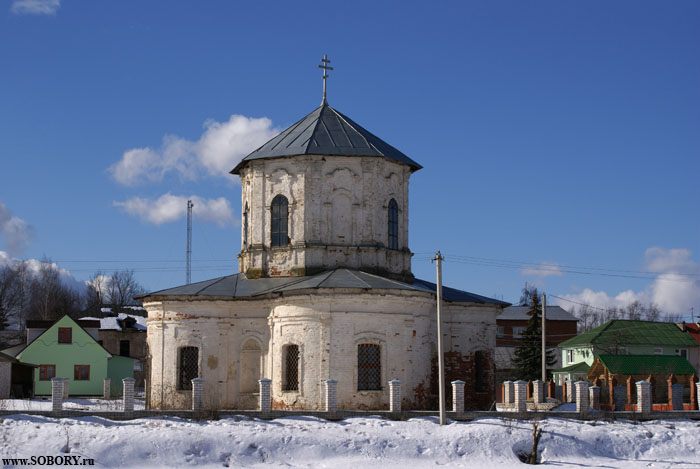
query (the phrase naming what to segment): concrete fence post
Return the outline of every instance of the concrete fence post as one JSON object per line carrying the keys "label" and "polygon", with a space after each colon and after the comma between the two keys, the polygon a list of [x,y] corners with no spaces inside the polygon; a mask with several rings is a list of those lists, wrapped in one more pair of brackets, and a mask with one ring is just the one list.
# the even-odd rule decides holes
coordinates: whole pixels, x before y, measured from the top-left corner
{"label": "concrete fence post", "polygon": [[69,398],[69,382],[70,384],[69,378],[63,378],[63,399],[66,400]]}
{"label": "concrete fence post", "polygon": [[328,412],[335,412],[337,409],[337,380],[330,379],[325,381],[325,410]]}
{"label": "concrete fence post", "polygon": [[514,383],[511,381],[506,381],[503,383],[504,387],[504,403],[513,403],[515,402],[514,393]]}
{"label": "concrete fence post", "polygon": [[681,383],[673,383],[671,386],[671,410],[683,410],[683,395],[684,385]]}
{"label": "concrete fence post", "polygon": [[465,391],[465,382],[460,380],[452,381],[453,401],[453,412],[464,412],[465,408],[464,389]]}
{"label": "concrete fence post", "polygon": [[134,391],[135,379],[128,377],[122,379],[123,385],[123,412],[128,415],[133,414],[134,408]]}
{"label": "concrete fence post", "polygon": [[581,417],[585,417],[588,412],[589,402],[589,390],[588,392],[589,383],[586,381],[578,381],[575,383],[576,391],[576,409]]}
{"label": "concrete fence post", "polygon": [[650,415],[652,408],[652,404],[651,383],[647,381],[639,381],[636,383],[637,391],[637,407],[636,411],[644,415]]}
{"label": "concrete fence post", "polygon": [[541,404],[546,402],[545,393],[545,382],[538,380],[533,381],[533,401],[537,404]]}
{"label": "concrete fence post", "polygon": [[201,411],[203,408],[203,397],[204,383],[204,379],[199,377],[191,380],[192,384],[192,411]]}
{"label": "concrete fence post", "polygon": [[525,381],[519,380],[514,382],[515,407],[515,411],[520,413],[521,412],[526,412],[527,408],[526,396],[527,390],[527,382]]}
{"label": "concrete fence post", "polygon": [[64,382],[62,378],[51,378],[52,400],[52,412],[59,413],[62,411],[63,399],[64,394],[63,389]]}
{"label": "concrete fence post", "polygon": [[109,378],[105,378],[103,384],[103,399],[108,400],[111,398],[111,379]]}
{"label": "concrete fence post", "polygon": [[600,386],[590,386],[589,389],[589,404],[591,408],[596,410],[600,410]]}
{"label": "concrete fence post", "polygon": [[390,393],[390,412],[401,412],[401,397],[402,399],[401,390],[401,381],[396,379],[389,381]]}
{"label": "concrete fence post", "polygon": [[258,380],[259,386],[259,410],[262,412],[270,412],[271,408],[271,380],[266,378]]}
{"label": "concrete fence post", "polygon": [[700,382],[696,382],[695,385],[695,400],[696,410],[700,409]]}

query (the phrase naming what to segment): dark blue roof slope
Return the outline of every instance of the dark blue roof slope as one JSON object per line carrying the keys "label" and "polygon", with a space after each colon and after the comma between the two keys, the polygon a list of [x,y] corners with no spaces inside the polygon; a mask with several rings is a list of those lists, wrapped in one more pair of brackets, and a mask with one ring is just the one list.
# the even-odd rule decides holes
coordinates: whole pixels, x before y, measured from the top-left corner
{"label": "dark blue roof slope", "polygon": [[247,156],[230,172],[236,175],[250,160],[305,155],[358,156],[384,157],[409,165],[413,171],[420,170],[421,166],[400,151],[376,136],[330,106],[326,102],[318,108]]}
{"label": "dark blue roof slope", "polygon": [[[249,279],[243,274],[237,274],[164,290],[149,293],[140,297],[177,296],[186,295],[237,298],[253,297],[271,293],[280,293],[308,289],[339,288],[380,289],[418,291],[435,294],[437,285],[429,282],[417,279],[411,284],[398,281],[356,270],[339,268],[311,276],[299,277]],[[448,302],[465,302],[508,306],[508,303],[448,287],[443,287],[443,299]]]}

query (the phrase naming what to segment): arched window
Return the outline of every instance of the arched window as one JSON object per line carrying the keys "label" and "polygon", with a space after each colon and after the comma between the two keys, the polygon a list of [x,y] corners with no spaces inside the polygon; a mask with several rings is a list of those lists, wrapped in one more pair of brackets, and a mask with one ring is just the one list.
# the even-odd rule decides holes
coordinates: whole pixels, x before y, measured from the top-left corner
{"label": "arched window", "polygon": [[243,245],[244,249],[246,249],[248,245],[248,205],[246,202],[243,217]]}
{"label": "arched window", "polygon": [[374,344],[358,344],[358,378],[357,385],[358,391],[371,390],[381,390],[381,353],[380,345]]}
{"label": "arched window", "polygon": [[192,390],[192,385],[191,380],[195,378],[199,377],[198,362],[198,347],[187,346],[179,349],[179,359],[178,382],[177,390]]}
{"label": "arched window", "polygon": [[277,195],[273,200],[271,206],[271,246],[286,246],[288,243],[288,203],[287,198],[282,195]]}
{"label": "arched window", "polygon": [[389,249],[398,249],[398,206],[397,202],[392,198],[389,203],[388,214],[388,243]]}

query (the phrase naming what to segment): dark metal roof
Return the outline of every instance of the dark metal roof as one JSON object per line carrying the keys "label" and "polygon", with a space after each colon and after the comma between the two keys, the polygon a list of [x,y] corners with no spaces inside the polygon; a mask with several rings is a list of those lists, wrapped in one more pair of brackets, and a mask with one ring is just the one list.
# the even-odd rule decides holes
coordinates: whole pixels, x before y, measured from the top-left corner
{"label": "dark metal roof", "polygon": [[330,106],[325,102],[318,108],[247,156],[230,172],[236,175],[250,160],[305,155],[359,156],[383,157],[409,165],[413,172],[423,167],[397,149],[382,140]]}
{"label": "dark metal roof", "polygon": [[[380,289],[418,291],[434,294],[436,290],[435,284],[417,279],[411,284],[398,281],[356,270],[339,268],[311,276],[297,277],[249,279],[241,273],[150,293],[139,297],[160,296],[203,296],[237,298],[253,297],[270,293],[280,293],[306,289],[339,288]],[[443,299],[448,302],[465,302],[508,306],[508,303],[448,287],[443,287]]]}
{"label": "dark metal roof", "polygon": [[[529,306],[509,306],[503,310],[502,314],[498,316],[497,320],[527,320],[530,318],[527,313],[530,308]],[[547,321],[553,320],[554,321],[578,321],[578,318],[577,318],[559,306],[547,306],[546,311],[546,317]]]}

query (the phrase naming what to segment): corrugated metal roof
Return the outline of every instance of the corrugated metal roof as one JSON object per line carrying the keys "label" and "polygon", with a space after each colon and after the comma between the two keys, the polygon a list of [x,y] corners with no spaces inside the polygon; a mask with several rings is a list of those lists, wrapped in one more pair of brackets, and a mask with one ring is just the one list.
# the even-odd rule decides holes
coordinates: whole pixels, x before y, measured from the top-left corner
{"label": "corrugated metal roof", "polygon": [[[503,310],[502,314],[498,316],[498,320],[528,320],[529,318],[527,313],[530,307],[528,306],[509,306]],[[578,318],[577,318],[559,306],[547,306],[546,310],[547,320],[560,321],[578,321]]]}
{"label": "corrugated metal roof", "polygon": [[661,345],[698,346],[697,342],[688,334],[683,332],[673,323],[666,323],[645,321],[623,320],[612,320],[602,325],[559,344],[559,348],[578,345]]}
{"label": "corrugated metal roof", "polygon": [[[435,284],[417,279],[411,284],[398,281],[356,270],[339,268],[334,270],[326,271],[313,276],[273,278],[249,279],[242,273],[154,292],[138,297],[143,298],[151,296],[212,296],[236,298],[251,297],[272,293],[277,293],[308,289],[332,288],[387,289],[419,291],[435,294],[436,290]],[[443,286],[443,299],[448,302],[466,302],[487,304],[510,305],[508,303],[467,292]]]}
{"label": "corrugated metal roof", "polygon": [[679,375],[691,375],[696,373],[691,364],[685,358],[675,355],[599,355],[598,358],[603,365],[607,368],[610,373],[626,375],[642,375],[661,374],[668,375],[672,374]]}
{"label": "corrugated metal roof", "polygon": [[383,157],[409,165],[413,172],[423,167],[411,159],[400,151],[362,127],[330,106],[325,103],[318,108],[247,156],[230,172],[238,175],[240,170],[250,161],[255,159],[276,158],[303,155],[360,156]]}

